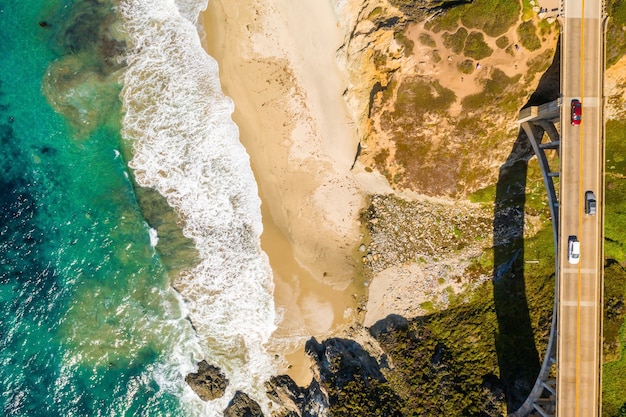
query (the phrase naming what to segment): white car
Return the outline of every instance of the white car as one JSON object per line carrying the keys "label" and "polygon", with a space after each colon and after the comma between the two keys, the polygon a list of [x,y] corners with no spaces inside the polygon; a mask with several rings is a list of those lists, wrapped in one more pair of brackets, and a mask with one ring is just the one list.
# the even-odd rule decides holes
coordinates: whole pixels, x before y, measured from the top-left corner
{"label": "white car", "polygon": [[576,236],[569,236],[568,241],[568,262],[571,264],[578,264],[580,259],[580,243]]}

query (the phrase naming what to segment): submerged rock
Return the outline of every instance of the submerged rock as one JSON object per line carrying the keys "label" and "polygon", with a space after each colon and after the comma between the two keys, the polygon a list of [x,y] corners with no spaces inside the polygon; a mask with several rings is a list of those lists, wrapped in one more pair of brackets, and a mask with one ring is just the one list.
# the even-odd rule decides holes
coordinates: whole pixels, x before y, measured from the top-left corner
{"label": "submerged rock", "polygon": [[198,363],[198,371],[195,373],[191,373],[186,376],[185,380],[194,391],[202,400],[207,401],[218,398],[224,395],[225,390],[228,385],[229,381],[221,372],[219,368],[209,364],[204,360]]}
{"label": "submerged rock", "polygon": [[228,406],[224,411],[224,417],[264,417],[260,406],[246,394],[240,391],[237,391]]}

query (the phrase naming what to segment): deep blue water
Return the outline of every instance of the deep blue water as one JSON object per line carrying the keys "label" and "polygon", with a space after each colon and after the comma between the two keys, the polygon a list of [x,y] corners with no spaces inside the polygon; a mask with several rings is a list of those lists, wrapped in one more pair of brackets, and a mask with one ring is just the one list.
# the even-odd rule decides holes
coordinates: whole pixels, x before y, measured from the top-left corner
{"label": "deep blue water", "polygon": [[118,96],[121,86],[114,75],[123,65],[109,59],[124,46],[107,39],[104,28],[112,7],[95,1],[35,0],[0,0],[0,275],[0,408],[5,416],[142,416],[185,415],[180,400],[184,382],[176,368],[172,346],[190,336],[190,326],[182,318],[175,295],[168,287],[168,275],[150,241],[149,226],[142,215],[125,162],[120,130],[121,108]]}

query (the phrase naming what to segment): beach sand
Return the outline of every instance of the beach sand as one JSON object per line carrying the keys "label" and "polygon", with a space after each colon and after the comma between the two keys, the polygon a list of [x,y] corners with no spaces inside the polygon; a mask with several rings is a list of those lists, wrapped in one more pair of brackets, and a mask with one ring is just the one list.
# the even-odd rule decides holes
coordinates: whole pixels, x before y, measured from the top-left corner
{"label": "beach sand", "polygon": [[261,196],[264,226],[262,246],[268,255],[274,274],[276,307],[282,317],[272,341],[271,349],[278,354],[287,354],[287,362],[281,372],[287,372],[300,386],[310,382],[310,361],[304,353],[304,344],[311,336],[320,339],[338,335],[356,320],[357,304],[364,291],[363,282],[355,275],[356,251],[362,239],[358,217],[365,201],[364,194],[351,168],[357,151],[357,133],[342,96],[346,83],[337,67],[335,54],[342,38],[331,3],[314,0],[246,0],[236,1],[211,0],[200,21],[206,35],[202,42],[208,53],[219,62],[222,87],[225,94],[233,99],[236,107],[233,118],[240,130],[240,138],[249,153]]}

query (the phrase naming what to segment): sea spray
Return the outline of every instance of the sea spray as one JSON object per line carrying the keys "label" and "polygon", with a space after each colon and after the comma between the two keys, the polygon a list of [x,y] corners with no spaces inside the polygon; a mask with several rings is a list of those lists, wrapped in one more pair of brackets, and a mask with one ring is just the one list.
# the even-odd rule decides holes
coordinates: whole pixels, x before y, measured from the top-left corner
{"label": "sea spray", "polygon": [[267,257],[260,249],[261,222],[259,197],[247,154],[238,139],[238,130],[231,118],[234,103],[221,92],[216,62],[203,51],[187,2],[183,14],[174,0],[123,1],[119,5],[130,46],[122,94],[124,107],[123,136],[133,142],[133,159],[128,164],[134,169],[137,183],[158,190],[176,210],[183,224],[184,234],[195,242],[201,261],[195,268],[183,272],[175,284],[188,303],[189,314],[203,346],[205,358],[222,369],[230,382],[223,398],[205,404],[205,414],[216,415],[220,414],[237,390],[244,391],[259,403],[268,415],[264,384],[276,371],[274,362],[265,345],[275,328],[272,276]]}

